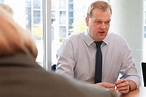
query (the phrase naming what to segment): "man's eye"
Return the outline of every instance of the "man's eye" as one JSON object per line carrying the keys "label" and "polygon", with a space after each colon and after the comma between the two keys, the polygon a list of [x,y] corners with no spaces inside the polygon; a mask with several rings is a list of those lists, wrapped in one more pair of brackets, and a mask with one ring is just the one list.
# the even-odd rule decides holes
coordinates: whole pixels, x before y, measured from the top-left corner
{"label": "man's eye", "polygon": [[105,24],[109,24],[110,22],[111,21],[106,21]]}
{"label": "man's eye", "polygon": [[93,21],[97,24],[101,24],[103,22],[99,21]]}

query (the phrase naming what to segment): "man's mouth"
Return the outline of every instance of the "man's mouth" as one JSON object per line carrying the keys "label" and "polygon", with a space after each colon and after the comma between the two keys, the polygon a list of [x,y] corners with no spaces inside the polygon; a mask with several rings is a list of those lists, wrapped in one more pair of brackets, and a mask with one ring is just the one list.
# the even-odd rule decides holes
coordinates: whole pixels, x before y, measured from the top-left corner
{"label": "man's mouth", "polygon": [[101,31],[98,33],[105,33],[105,31]]}

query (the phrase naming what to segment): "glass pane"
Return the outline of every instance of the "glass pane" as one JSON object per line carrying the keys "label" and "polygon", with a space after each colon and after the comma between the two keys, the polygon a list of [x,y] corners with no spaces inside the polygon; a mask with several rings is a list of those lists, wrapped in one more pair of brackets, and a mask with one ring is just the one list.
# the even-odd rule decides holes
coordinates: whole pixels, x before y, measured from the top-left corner
{"label": "glass pane", "polygon": [[144,15],[146,18],[146,11],[144,11]]}
{"label": "glass pane", "polygon": [[59,20],[60,25],[65,25],[66,23],[66,18],[64,18],[60,17],[60,22]]}
{"label": "glass pane", "polygon": [[60,17],[66,17],[66,11],[60,11],[60,14],[59,12]]}
{"label": "glass pane", "polygon": [[69,10],[73,10],[73,4],[69,4]]}
{"label": "glass pane", "polygon": [[59,2],[59,8],[61,9],[65,9],[66,7],[66,0],[58,0]]}
{"label": "glass pane", "polygon": [[73,2],[73,0],[69,0],[69,2]]}
{"label": "glass pane", "polygon": [[73,19],[69,19],[69,23],[67,24],[72,25],[73,23]]}
{"label": "glass pane", "polygon": [[51,8],[54,9],[55,9],[55,0],[51,1]]}
{"label": "glass pane", "polygon": [[146,38],[146,26],[144,26],[144,38]]}
{"label": "glass pane", "polygon": [[68,35],[70,35],[73,31],[73,26],[68,26],[69,31],[67,32],[69,32]]}
{"label": "glass pane", "polygon": [[51,13],[51,17],[55,17],[55,11],[52,11]]}
{"label": "glass pane", "polygon": [[73,11],[69,11],[68,15],[69,17],[73,17]]}
{"label": "glass pane", "polygon": [[39,25],[41,21],[40,18],[41,14],[40,16],[41,13],[39,12],[41,11],[35,10],[33,12],[33,24],[35,25]]}
{"label": "glass pane", "polygon": [[144,0],[144,9],[146,9],[146,0]]}
{"label": "glass pane", "polygon": [[30,0],[27,0],[26,3],[25,13],[26,17],[25,19],[26,21],[26,27],[30,29],[31,31],[31,21],[28,20],[31,20],[31,12],[30,14],[31,10],[31,4]]}
{"label": "glass pane", "polygon": [[41,2],[40,0],[33,0],[33,8],[36,9],[40,9],[41,5],[40,6]]}
{"label": "glass pane", "polygon": [[60,35],[60,37],[64,37],[65,39],[66,35],[66,27],[65,26],[61,26],[60,29],[59,37]]}

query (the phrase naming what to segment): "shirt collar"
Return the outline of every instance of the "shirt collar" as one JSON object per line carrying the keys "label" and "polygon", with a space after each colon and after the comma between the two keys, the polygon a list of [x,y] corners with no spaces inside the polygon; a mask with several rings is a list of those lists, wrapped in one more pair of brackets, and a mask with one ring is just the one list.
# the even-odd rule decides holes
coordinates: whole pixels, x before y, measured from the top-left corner
{"label": "shirt collar", "polygon": [[[93,42],[94,44],[94,41],[89,35],[87,31],[83,33],[83,38],[85,42],[88,46],[92,44]],[[103,43],[106,45],[110,44],[109,43],[110,37],[110,32],[106,34],[108,35],[103,39]]]}
{"label": "shirt collar", "polygon": [[94,41],[89,35],[87,31],[84,33],[83,34],[83,38],[85,42],[88,46],[92,44]]}
{"label": "shirt collar", "polygon": [[110,33],[107,33],[106,37],[103,39],[103,41],[107,46],[109,43],[110,37]]}

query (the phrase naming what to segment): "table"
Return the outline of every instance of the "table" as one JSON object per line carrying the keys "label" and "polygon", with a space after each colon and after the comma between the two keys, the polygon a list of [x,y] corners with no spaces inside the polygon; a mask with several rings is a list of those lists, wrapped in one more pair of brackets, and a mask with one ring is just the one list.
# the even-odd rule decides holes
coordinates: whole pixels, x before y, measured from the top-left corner
{"label": "table", "polygon": [[121,95],[120,97],[146,97],[146,87],[142,87],[142,85],[139,89],[132,91],[125,95]]}

